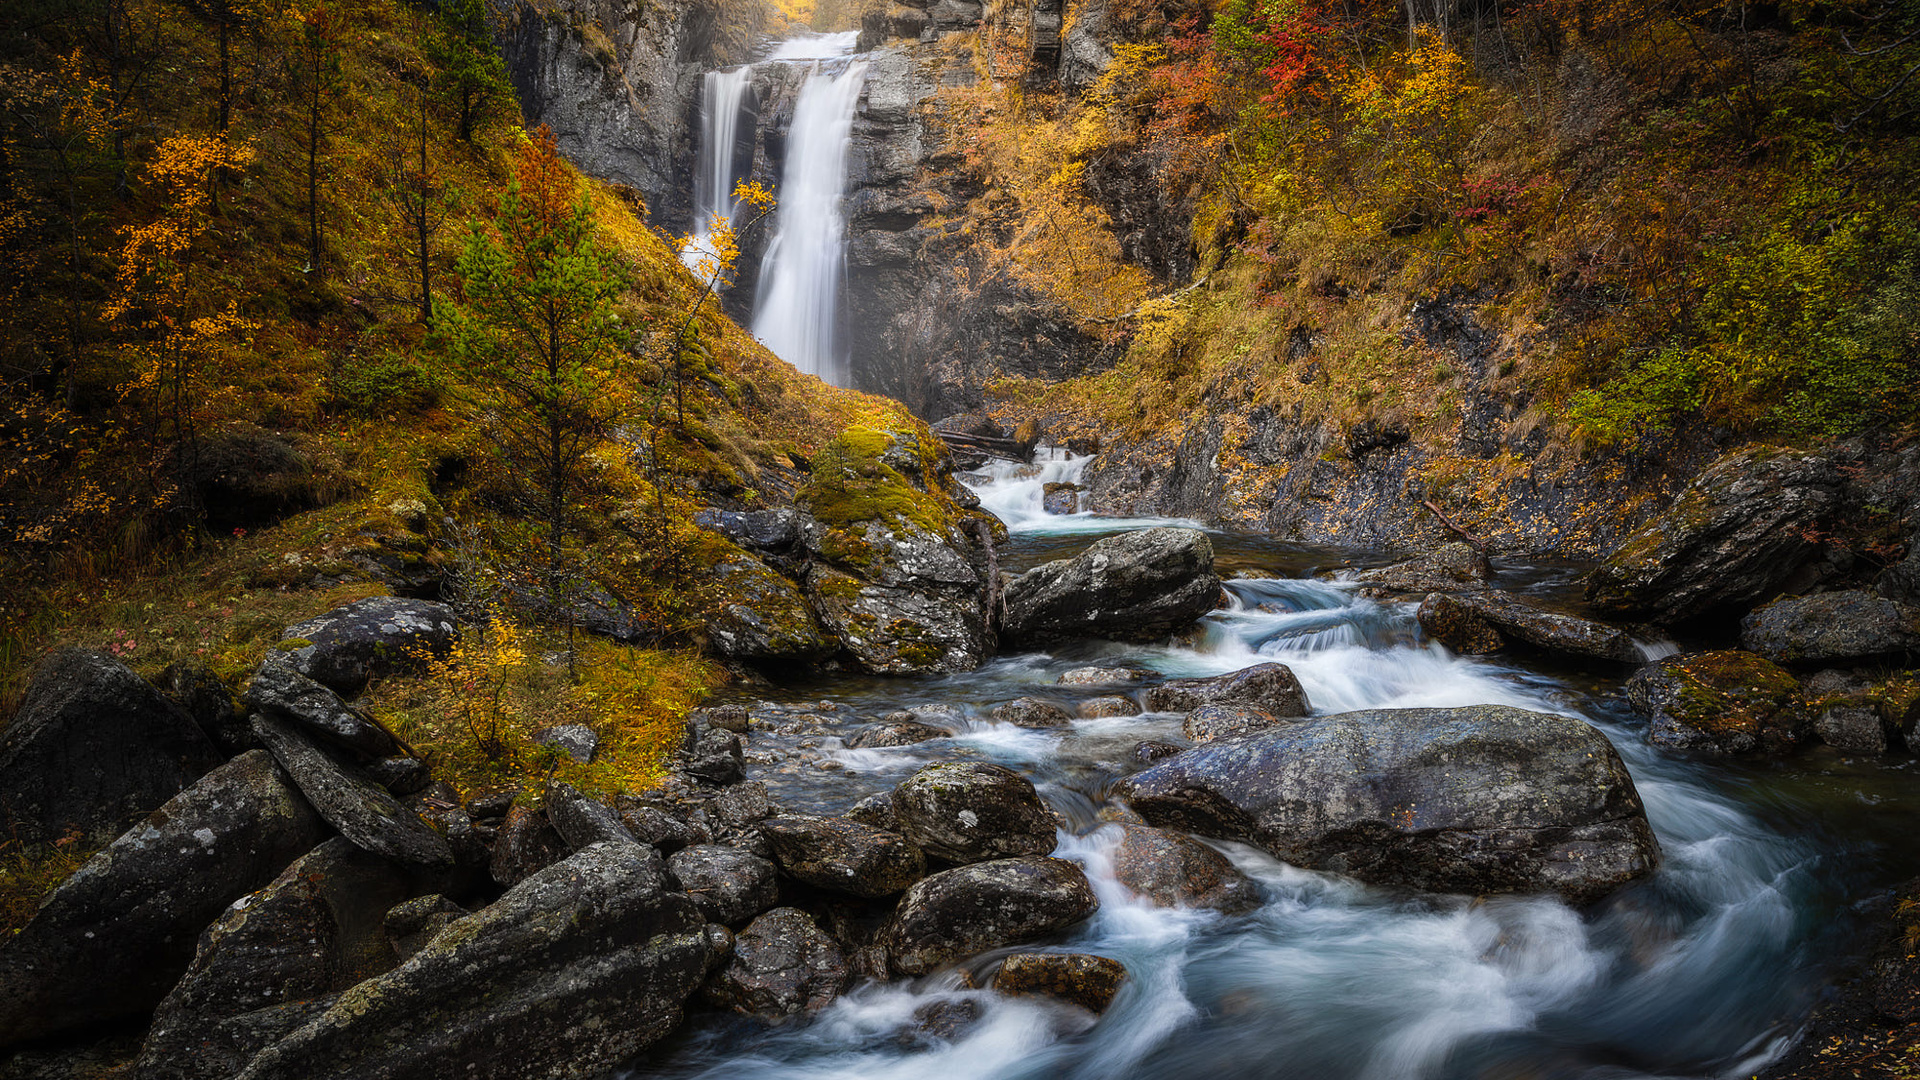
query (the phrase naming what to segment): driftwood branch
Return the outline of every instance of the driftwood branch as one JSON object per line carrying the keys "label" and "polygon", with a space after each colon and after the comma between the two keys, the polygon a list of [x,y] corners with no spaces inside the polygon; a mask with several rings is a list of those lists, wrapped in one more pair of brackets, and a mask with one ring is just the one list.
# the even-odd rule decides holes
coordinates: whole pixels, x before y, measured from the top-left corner
{"label": "driftwood branch", "polygon": [[1454,521],[1437,505],[1431,500],[1423,500],[1422,504],[1435,515],[1443,526],[1458,536],[1476,551],[1484,554],[1485,546],[1483,542],[1476,538],[1463,527]]}

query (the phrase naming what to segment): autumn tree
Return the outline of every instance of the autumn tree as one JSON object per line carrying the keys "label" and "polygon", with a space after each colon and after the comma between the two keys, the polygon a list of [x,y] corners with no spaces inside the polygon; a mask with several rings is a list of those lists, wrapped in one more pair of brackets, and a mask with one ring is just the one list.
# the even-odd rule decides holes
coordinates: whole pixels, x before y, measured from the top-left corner
{"label": "autumn tree", "polygon": [[628,267],[596,237],[590,202],[573,172],[559,156],[553,133],[543,125],[519,153],[514,179],[490,221],[472,223],[457,269],[462,283],[457,299],[443,309],[441,320],[451,356],[468,378],[472,400],[520,511],[538,528],[542,585],[549,605],[564,610],[574,582],[576,507],[588,483],[588,455],[612,427],[620,413],[618,388],[629,337],[614,307],[627,285]]}
{"label": "autumn tree", "polygon": [[440,74],[435,84],[454,116],[458,140],[471,143],[476,123],[498,102],[511,99],[505,71],[489,22],[485,0],[447,0],[439,6],[443,23],[425,39],[425,54]]}
{"label": "autumn tree", "polygon": [[320,223],[320,161],[325,142],[331,132],[333,97],[347,82],[341,53],[344,25],[339,15],[323,0],[319,0],[308,9],[292,9],[297,38],[294,53],[296,84],[298,89],[301,139],[306,157],[307,216],[308,220],[308,270],[317,275],[322,273],[322,245]]}
{"label": "autumn tree", "polygon": [[409,81],[413,96],[406,129],[390,136],[383,148],[380,166],[383,193],[400,226],[400,246],[412,284],[418,289],[416,304],[420,324],[431,325],[433,318],[433,255],[436,238],[449,218],[454,194],[434,159],[429,138],[433,78],[425,71],[415,71]]}
{"label": "autumn tree", "polygon": [[235,95],[233,83],[232,40],[238,33],[258,25],[268,12],[264,0],[180,0],[188,11],[212,26],[217,39],[218,83],[216,130],[223,134],[229,132]]}

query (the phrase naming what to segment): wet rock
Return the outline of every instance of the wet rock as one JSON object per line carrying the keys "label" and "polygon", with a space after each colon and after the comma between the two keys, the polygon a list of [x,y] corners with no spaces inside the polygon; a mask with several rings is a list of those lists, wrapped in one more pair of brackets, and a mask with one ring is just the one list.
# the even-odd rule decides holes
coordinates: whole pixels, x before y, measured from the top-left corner
{"label": "wet rock", "polygon": [[1686,622],[1745,605],[1817,580],[1823,571],[1814,565],[1820,546],[1810,538],[1841,505],[1842,478],[1828,456],[1762,447],[1739,451],[1720,459],[1683,491],[1670,510],[1621,544],[1587,580],[1587,597],[1605,611],[1669,624]]}
{"label": "wet rock", "polygon": [[470,913],[443,895],[430,894],[401,902],[388,910],[382,920],[383,930],[397,961],[404,961],[416,953],[451,923]]}
{"label": "wet rock", "polygon": [[780,866],[796,879],[818,887],[857,896],[877,898],[897,894],[925,874],[925,857],[899,833],[845,819],[800,815],[769,818],[759,826],[769,842]]}
{"label": "wet rock", "polygon": [[1071,483],[1052,482],[1044,484],[1042,506],[1045,513],[1057,515],[1071,515],[1078,512],[1079,485]]}
{"label": "wet rock", "polygon": [[1873,686],[1869,680],[1853,672],[1838,670],[1824,670],[1810,677],[1805,683],[1804,693],[1814,735],[1827,744],[1848,752],[1884,753],[1900,742],[1899,727],[1881,712],[1873,698]]}
{"label": "wet rock", "polygon": [[710,728],[697,737],[687,756],[682,768],[687,775],[705,783],[724,786],[739,783],[745,776],[742,742],[737,735],[724,729]]}
{"label": "wet rock", "polygon": [[813,1015],[831,1003],[852,979],[844,953],[829,935],[819,929],[812,918],[795,908],[776,908],[758,917],[733,940],[732,958],[706,985],[703,996],[714,1005],[750,1015],[778,1018],[796,1015]]}
{"label": "wet rock", "polygon": [[909,720],[878,723],[862,728],[848,740],[847,746],[858,749],[896,747],[916,744],[934,739],[950,737],[954,732],[946,729]]}
{"label": "wet rock", "polygon": [[1186,747],[1160,741],[1148,740],[1137,743],[1132,750],[1132,757],[1135,761],[1148,764],[1170,757],[1183,751]]}
{"label": "wet rock", "polygon": [[1006,584],[1002,635],[1011,642],[1033,644],[1100,636],[1125,641],[1153,641],[1185,628],[1219,604],[1222,589],[1213,569],[1213,551],[1204,531],[1161,527],[1130,532],[1095,542],[1082,555],[1041,565]]}
{"label": "wet rock", "polygon": [[687,897],[673,890],[656,854],[638,843],[597,844],[519,883],[492,905],[450,926],[397,969],[351,988],[322,1016],[264,1050],[239,1075],[246,1080],[303,1080],[316,1076],[352,1077],[441,1076],[512,1078],[591,1075],[613,1068],[672,1030],[705,971],[708,949],[703,920]]}
{"label": "wet rock", "polygon": [[1798,683],[1789,673],[1762,657],[1735,650],[1669,657],[1640,670],[1626,683],[1626,695],[1636,710],[1651,721],[1647,739],[1656,746],[1720,754],[1785,753],[1803,741],[1808,724]]}
{"label": "wet rock", "polygon": [[1911,1070],[1915,1045],[1920,1045],[1920,959],[1912,945],[1920,936],[1920,881],[1910,881],[1859,906],[1870,913],[1861,955],[1847,964],[1811,1016],[1801,1037],[1783,1056],[1757,1073],[1758,1080],[1859,1080],[1866,1077],[1894,1079]]}
{"label": "wet rock", "polygon": [[928,765],[897,785],[892,794],[892,805],[904,835],[930,855],[952,863],[970,863],[1021,855],[1048,855],[1056,845],[1056,825],[1030,780],[1003,766],[974,762]]}
{"label": "wet rock", "polygon": [[1152,678],[1159,674],[1149,669],[1134,667],[1107,667],[1092,666],[1072,669],[1064,673],[1056,680],[1059,685],[1074,686],[1095,686],[1135,684]]}
{"label": "wet rock", "polygon": [[1139,715],[1142,711],[1139,705],[1129,698],[1117,696],[1102,696],[1082,701],[1078,707],[1079,715],[1085,718],[1107,718]]}
{"label": "wet rock", "polygon": [[894,810],[892,791],[885,791],[863,798],[850,807],[843,816],[851,821],[890,831],[902,832],[903,828]]}
{"label": "wet rock", "polygon": [[711,726],[738,734],[745,735],[751,728],[753,721],[752,710],[741,704],[726,704],[703,709],[695,710]]}
{"label": "wet rock", "polygon": [[264,751],[251,751],[210,772],[82,866],[49,896],[26,927],[0,945],[0,1047],[89,1028],[149,1012],[166,994],[193,959],[196,936],[233,900],[265,885],[327,835],[326,826]]}
{"label": "wet rock", "polygon": [[548,820],[570,848],[577,850],[602,842],[635,840],[614,809],[581,793],[570,784],[551,780],[547,785],[544,809]]}
{"label": "wet rock", "polygon": [[312,1015],[312,1009],[288,1008],[323,998],[391,969],[398,961],[382,926],[387,909],[433,884],[411,870],[335,837],[293,863],[267,887],[230,905],[202,936],[192,965],[158,1008],[135,1072],[141,1080],[209,1080],[231,1076],[268,1042],[292,1031],[293,1021]]}
{"label": "wet rock", "polygon": [[1126,967],[1114,959],[1086,954],[1017,952],[1006,957],[992,980],[992,989],[1009,996],[1042,996],[1081,1007],[1097,1015],[1106,1012],[1127,978]]}
{"label": "wet rock", "polygon": [[1110,856],[1115,880],[1159,906],[1212,909],[1227,914],[1239,914],[1259,907],[1262,901],[1258,886],[1218,851],[1185,834],[1134,824],[1116,825],[1121,835]]}
{"label": "wet rock", "polygon": [[1893,660],[1920,653],[1920,610],[1864,591],[1844,591],[1779,599],[1748,614],[1742,622],[1741,647],[1779,664],[1795,666],[1861,665],[1883,660]]}
{"label": "wet rock", "polygon": [[1205,743],[1236,738],[1284,723],[1282,719],[1265,710],[1235,705],[1204,705],[1187,715],[1183,722],[1182,734],[1193,743]]}
{"label": "wet rock", "polygon": [[1355,580],[1389,591],[1407,593],[1448,593],[1483,588],[1491,576],[1491,569],[1484,555],[1465,542],[1453,542],[1408,560],[1357,574]]}
{"label": "wet rock", "polygon": [[637,840],[655,847],[664,855],[670,855],[692,844],[704,842],[708,839],[703,830],[697,830],[687,822],[656,806],[640,804],[626,807],[620,813],[622,823]]}
{"label": "wet rock", "polygon": [[1368,882],[1443,892],[1489,893],[1555,891],[1575,902],[1589,901],[1651,870],[1658,853],[1632,780],[1604,735],[1580,721],[1501,706],[1475,706],[1451,709],[1377,710],[1311,718],[1233,741],[1194,748],[1120,782],[1116,790],[1150,823],[1211,836],[1248,841],[1295,865],[1347,874]]}
{"label": "wet rock", "polygon": [[235,707],[234,701],[225,684],[204,664],[197,661],[181,661],[169,665],[161,674],[159,684],[163,692],[187,713],[223,754],[235,755],[258,747],[244,716]]}
{"label": "wet rock", "polygon": [[0,736],[0,827],[23,845],[51,842],[73,828],[98,842],[115,835],[180,792],[219,763],[222,755],[191,717],[121,662],[103,653],[63,646],[48,653],[35,668],[18,711]]}
{"label": "wet rock", "polygon": [[1289,668],[1279,663],[1264,663],[1221,676],[1170,680],[1146,690],[1146,705],[1150,712],[1188,712],[1210,704],[1243,706],[1263,710],[1277,717],[1305,716],[1310,710],[1305,693]]}
{"label": "wet rock", "polygon": [[543,811],[518,803],[511,807],[496,834],[492,849],[489,871],[494,881],[503,886],[512,886],[566,857],[569,850],[565,840],[550,823]]}
{"label": "wet rock", "polygon": [[667,864],[673,876],[709,921],[731,926],[741,924],[778,903],[778,890],[775,865],[763,858],[735,848],[717,845],[693,845],[673,855]]}
{"label": "wet rock", "polygon": [[978,1022],[983,1014],[979,1002],[971,998],[941,999],[919,1006],[912,1015],[917,1028],[914,1034],[921,1037],[949,1041],[955,1040]]}
{"label": "wet rock", "polygon": [[251,712],[290,722],[327,743],[366,758],[384,758],[400,752],[391,735],[376,725],[362,712],[346,704],[334,691],[288,667],[269,663],[262,665],[249,684],[243,699],[244,706]]}
{"label": "wet rock", "polygon": [[375,675],[416,669],[428,654],[443,654],[458,637],[458,624],[453,608],[437,602],[389,597],[376,597],[355,602],[285,629],[278,653],[269,655],[269,664],[281,664],[342,694],[356,693]]}
{"label": "wet rock", "polygon": [[754,663],[806,662],[829,656],[840,646],[836,638],[821,627],[799,587],[758,560],[744,556],[716,565],[712,578],[719,600],[705,627],[713,649],[720,657]]}
{"label": "wet rock", "polygon": [[595,758],[599,742],[598,736],[585,725],[571,724],[553,726],[537,732],[534,737],[535,743],[553,748],[579,763],[591,763]]}
{"label": "wet rock", "polygon": [[455,860],[446,840],[425,823],[418,814],[401,805],[392,795],[350,766],[332,758],[285,721],[258,714],[252,719],[255,733],[321,816],[356,845],[404,863],[430,867],[450,868]]}
{"label": "wet rock", "polygon": [[991,714],[995,720],[1027,728],[1043,729],[1071,726],[1072,716],[1055,703],[1032,697],[1023,697],[994,708]]}
{"label": "wet rock", "polygon": [[712,819],[724,829],[740,829],[754,824],[779,812],[779,807],[772,801],[765,783],[755,781],[741,784],[727,789],[708,802],[707,809]]}
{"label": "wet rock", "polygon": [[975,863],[927,877],[909,889],[878,937],[894,973],[914,976],[992,949],[1028,942],[1065,930],[1095,913],[1099,902],[1079,865],[1042,855]]}
{"label": "wet rock", "polygon": [[1423,628],[1457,652],[1479,654],[1495,651],[1506,643],[1517,643],[1550,654],[1638,665],[1646,658],[1634,638],[1627,631],[1602,623],[1544,609],[1531,601],[1506,592],[1491,591],[1428,596],[1417,614]]}

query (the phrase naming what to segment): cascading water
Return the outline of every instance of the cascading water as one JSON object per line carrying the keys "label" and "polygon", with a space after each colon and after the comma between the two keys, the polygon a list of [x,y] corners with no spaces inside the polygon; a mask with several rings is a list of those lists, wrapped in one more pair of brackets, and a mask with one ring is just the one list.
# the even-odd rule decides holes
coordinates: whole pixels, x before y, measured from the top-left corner
{"label": "cascading water", "polygon": [[[1231,600],[1184,643],[1142,647],[1095,641],[998,659],[973,673],[922,680],[849,681],[793,687],[782,696],[817,710],[826,696],[847,708],[847,730],[898,708],[935,709],[954,736],[891,749],[829,749],[830,768],[755,771],[791,809],[832,814],[935,760],[991,760],[1023,772],[1066,821],[1055,855],[1081,863],[1101,900],[1097,915],[1051,947],[1112,957],[1126,964],[1129,980],[1106,1016],[964,987],[958,974],[853,989],[811,1022],[774,1027],[712,1014],[632,1077],[924,1080],[1130,1077],[1145,1080],[1459,1080],[1521,1076],[1584,1080],[1693,1076],[1745,1077],[1788,1042],[1846,937],[1844,905],[1868,885],[1912,875],[1907,838],[1917,819],[1903,778],[1862,769],[1835,785],[1839,763],[1709,766],[1654,750],[1616,702],[1617,675],[1597,679],[1505,659],[1458,657],[1421,637],[1409,604],[1366,599],[1355,585],[1310,572],[1350,561],[1351,554],[1215,533],[1219,560],[1244,572],[1226,583]],[[1023,695],[1054,699],[1072,711],[1078,700],[1116,690],[1058,685],[1061,672],[1092,663],[1142,665],[1173,676],[1223,673],[1268,660],[1290,666],[1317,712],[1495,703],[1577,716],[1608,735],[1629,767],[1664,852],[1658,873],[1583,911],[1546,896],[1469,898],[1408,894],[1286,865],[1246,845],[1217,845],[1262,887],[1265,905],[1246,916],[1153,907],[1116,880],[1109,862],[1118,832],[1097,814],[1138,740],[1180,738],[1177,714],[1079,719],[1066,729],[1029,730],[993,719],[994,705]],[[1043,483],[1077,479],[1085,460],[1058,455],[1033,466],[996,466],[974,486],[984,505],[1004,514],[1014,535],[1002,554],[1013,571],[1085,545],[1090,527],[1113,533],[1150,522],[1034,513]],[[949,1035],[926,1032],[918,1019],[935,1003],[963,1004],[979,1018]],[[1515,568],[1502,580],[1547,590],[1564,580],[1549,569]],[[769,732],[754,737],[757,752],[778,748]]]}
{"label": "cascading water", "polygon": [[687,267],[696,268],[702,259],[712,254],[710,238],[717,227],[733,225],[737,206],[733,193],[736,186],[742,115],[752,88],[752,68],[745,66],[730,70],[709,72],[704,76],[702,100],[702,125],[695,179],[694,238],[681,253]]}
{"label": "cascading water", "polygon": [[[866,78],[866,62],[850,62],[841,67],[816,59],[814,69],[801,89],[787,137],[787,156],[779,190],[775,232],[763,260],[752,331],[768,348],[801,371],[840,386],[844,381],[836,340],[840,289],[845,263],[845,222],[840,207],[845,188],[854,114]],[[852,50],[854,34],[834,35],[828,48]],[[769,60],[792,60],[784,44]]]}

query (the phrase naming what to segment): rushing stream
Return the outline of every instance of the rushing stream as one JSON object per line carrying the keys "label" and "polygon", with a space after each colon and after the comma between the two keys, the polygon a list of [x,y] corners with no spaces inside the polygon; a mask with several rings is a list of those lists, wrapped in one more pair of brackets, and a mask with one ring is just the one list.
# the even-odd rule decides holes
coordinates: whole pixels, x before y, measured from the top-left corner
{"label": "rushing stream", "polygon": [[[1910,839],[1920,818],[1905,764],[1848,761],[1823,751],[1782,764],[1727,765],[1655,752],[1615,695],[1622,673],[1455,656],[1420,639],[1409,604],[1369,600],[1331,569],[1381,563],[1379,556],[1214,534],[1232,601],[1187,642],[1147,648],[1092,641],[1054,652],[1003,656],[974,673],[912,680],[846,679],[784,689],[780,701],[838,702],[849,729],[898,708],[935,709],[956,737],[886,750],[831,749],[827,759],[795,771],[753,770],[789,808],[834,813],[931,761],[967,757],[997,761],[1028,774],[1069,823],[1056,854],[1082,863],[1101,900],[1100,912],[1056,946],[1123,960],[1131,978],[1106,1016],[961,988],[956,975],[854,989],[811,1022],[778,1026],[708,1014],[631,1076],[955,1080],[978,1077],[1183,1078],[1590,1078],[1748,1075],[1788,1043],[1856,933],[1851,904],[1915,870]],[[1090,663],[1135,663],[1175,675],[1222,673],[1274,659],[1292,667],[1318,714],[1368,708],[1498,703],[1580,716],[1607,734],[1629,765],[1664,853],[1660,871],[1584,912],[1542,896],[1486,900],[1398,893],[1284,865],[1247,846],[1220,845],[1264,889],[1265,906],[1241,917],[1149,906],[1115,881],[1106,862],[1115,833],[1096,814],[1138,740],[1179,736],[1179,717],[1165,714],[1077,721],[1070,729],[1028,730],[990,720],[992,706],[1027,694],[1072,703],[1113,690],[1055,685],[1060,672]],[[1071,477],[1084,463],[1058,455],[1036,470],[1001,467],[975,490],[1014,531],[1009,570],[1078,552],[1097,535],[1161,522],[1040,513],[1040,484]],[[947,1039],[920,1031],[914,1015],[934,1001],[972,998],[982,1018]],[[1501,585],[1551,596],[1567,590],[1567,568],[1501,566]]]}

